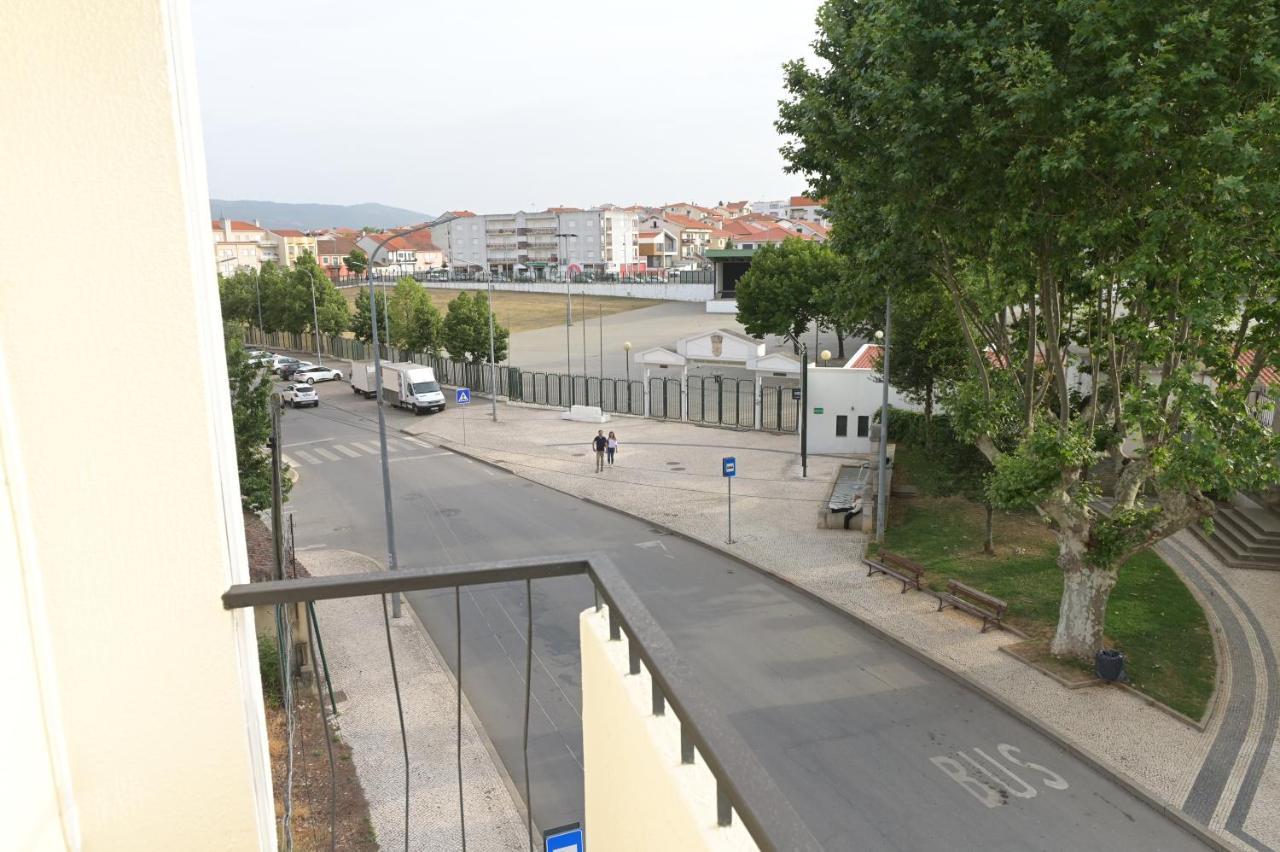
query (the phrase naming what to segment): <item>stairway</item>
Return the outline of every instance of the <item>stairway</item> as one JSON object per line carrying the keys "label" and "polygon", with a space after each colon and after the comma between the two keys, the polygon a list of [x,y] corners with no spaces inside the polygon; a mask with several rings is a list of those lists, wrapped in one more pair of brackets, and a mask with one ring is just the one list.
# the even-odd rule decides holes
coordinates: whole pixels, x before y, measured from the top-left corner
{"label": "stairway", "polygon": [[1280,513],[1261,506],[1245,497],[1236,497],[1230,504],[1219,503],[1214,517],[1214,533],[1207,537],[1197,524],[1196,532],[1227,566],[1235,568],[1280,570]]}

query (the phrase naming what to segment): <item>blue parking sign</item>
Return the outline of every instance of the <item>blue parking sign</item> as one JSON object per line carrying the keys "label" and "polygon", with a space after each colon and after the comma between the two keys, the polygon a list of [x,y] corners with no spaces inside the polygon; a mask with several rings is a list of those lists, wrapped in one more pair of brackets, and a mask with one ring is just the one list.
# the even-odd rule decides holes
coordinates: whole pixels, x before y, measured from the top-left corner
{"label": "blue parking sign", "polygon": [[465,405],[470,403],[470,392],[469,388],[458,388],[456,391],[456,397],[455,402],[459,405]]}
{"label": "blue parking sign", "polygon": [[544,832],[544,852],[584,852],[585,848],[583,831],[579,823],[574,823]]}
{"label": "blue parking sign", "polygon": [[732,477],[736,476],[736,457],[726,457],[722,459],[722,475],[725,477]]}

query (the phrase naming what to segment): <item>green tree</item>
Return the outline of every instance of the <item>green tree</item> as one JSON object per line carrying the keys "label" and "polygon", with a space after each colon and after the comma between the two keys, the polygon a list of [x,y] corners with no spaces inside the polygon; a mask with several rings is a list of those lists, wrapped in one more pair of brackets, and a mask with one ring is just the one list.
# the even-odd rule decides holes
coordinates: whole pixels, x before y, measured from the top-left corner
{"label": "green tree", "polygon": [[405,275],[396,284],[387,306],[391,345],[413,352],[436,354],[440,351],[443,319],[440,312],[431,301],[429,292],[418,282],[411,277]]}
{"label": "green tree", "polygon": [[[820,69],[789,63],[779,129],[793,140],[783,149],[791,170],[807,175],[813,195],[828,198],[836,245],[862,275],[874,271],[899,294],[923,280],[944,293],[968,351],[967,368],[947,403],[959,433],[975,443],[993,464],[986,494],[999,506],[1035,506],[1055,526],[1064,586],[1053,652],[1086,658],[1102,645],[1107,603],[1121,566],[1130,556],[1215,511],[1209,495],[1259,489],[1280,479],[1280,441],[1255,419],[1248,399],[1259,370],[1280,353],[1280,172],[1278,20],[1247,0],[1025,4],[1012,14],[1001,4],[828,0],[818,15]],[[1096,509],[1098,461],[1109,455],[1118,473],[1110,512]]]}
{"label": "green tree", "polygon": [[824,312],[831,304],[824,293],[840,278],[840,260],[827,245],[792,237],[779,244],[765,244],[754,253],[750,267],[737,284],[736,293],[739,320],[750,335],[761,337],[772,334],[784,336],[798,344],[802,335],[812,322],[824,319]]}
{"label": "green tree", "polygon": [[[225,344],[230,396],[242,503],[245,509],[254,512],[269,508],[272,503],[272,486],[270,445],[271,433],[271,401],[272,383],[263,370],[250,364],[240,339],[233,334],[227,334]],[[282,477],[283,494],[287,498],[291,485],[289,477]]]}
{"label": "green tree", "polygon": [[356,274],[360,275],[364,273],[368,265],[368,258],[366,253],[358,247],[353,247],[351,253],[344,258],[344,263],[347,269]]}
{"label": "green tree", "polygon": [[[470,294],[463,291],[449,303],[442,331],[442,341],[451,358],[476,363],[488,363],[490,350],[490,308],[487,296],[481,293]],[[500,362],[507,357],[509,330],[497,322],[495,317],[493,324],[493,346],[496,362]]]}
{"label": "green tree", "polygon": [[219,274],[218,278],[220,299],[223,321],[230,322],[258,325],[257,302],[257,271],[250,269],[240,269],[228,276]]}
{"label": "green tree", "polygon": [[297,285],[306,287],[308,300],[313,281],[316,308],[315,317],[306,321],[306,327],[309,331],[318,318],[319,331],[323,333],[338,334],[348,329],[351,323],[351,313],[346,299],[309,252],[304,252],[295,265],[292,274],[298,278]]}

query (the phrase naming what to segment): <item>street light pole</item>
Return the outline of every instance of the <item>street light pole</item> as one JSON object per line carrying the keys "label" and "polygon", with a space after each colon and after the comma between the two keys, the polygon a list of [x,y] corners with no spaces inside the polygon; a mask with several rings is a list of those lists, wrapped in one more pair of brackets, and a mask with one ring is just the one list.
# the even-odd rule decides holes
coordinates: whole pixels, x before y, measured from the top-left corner
{"label": "street light pole", "polygon": [[802,406],[800,422],[801,438],[802,478],[807,478],[807,423],[808,401],[807,393],[808,379],[808,368],[807,347],[805,343],[800,343],[802,362],[802,379],[801,398]]}
{"label": "street light pole", "polygon": [[[573,394],[573,388],[571,354],[571,341],[570,328],[573,324],[572,317],[572,308],[571,287],[567,264],[563,263],[566,257],[558,254],[558,265],[562,266],[566,287],[566,375],[569,385],[571,403]],[[568,252],[568,239],[578,235],[566,233],[556,233],[557,239],[564,238],[565,242],[565,256]],[[561,402],[565,402],[562,397]]]}
{"label": "street light pole", "polygon": [[631,397],[630,374],[630,353],[632,346],[631,341],[624,341],[623,348],[624,348],[626,367],[627,406],[627,413],[631,414]]}
{"label": "street light pole", "polygon": [[313,309],[313,334],[316,347],[317,361],[318,365],[323,366],[320,343],[320,330],[318,322],[318,315],[315,290],[315,283],[313,274],[309,268],[304,268],[311,282],[311,297]]}
{"label": "street light pole", "polygon": [[496,406],[497,386],[497,380],[494,335],[493,296],[493,288],[491,279],[488,283],[488,300],[489,338],[491,377],[491,416],[493,422],[497,422]]}
{"label": "street light pole", "polygon": [[887,509],[887,457],[889,382],[891,296],[886,292],[885,319],[885,327],[882,334],[877,332],[877,337],[883,337],[882,356],[882,405],[881,409],[878,486],[877,491],[876,541],[883,544]]}

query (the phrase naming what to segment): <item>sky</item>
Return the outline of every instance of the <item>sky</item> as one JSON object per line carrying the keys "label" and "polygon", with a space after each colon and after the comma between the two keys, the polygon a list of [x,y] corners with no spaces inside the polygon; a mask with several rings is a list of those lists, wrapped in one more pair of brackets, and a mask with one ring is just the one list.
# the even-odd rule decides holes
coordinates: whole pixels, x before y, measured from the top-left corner
{"label": "sky", "polygon": [[804,191],[803,178],[786,174],[774,123],[783,90],[782,63],[811,56],[818,0],[541,0],[381,0],[366,5],[312,0],[195,0],[192,7],[210,193],[215,198],[349,204],[374,201],[433,214],[463,208],[480,213],[563,206],[779,199]]}

